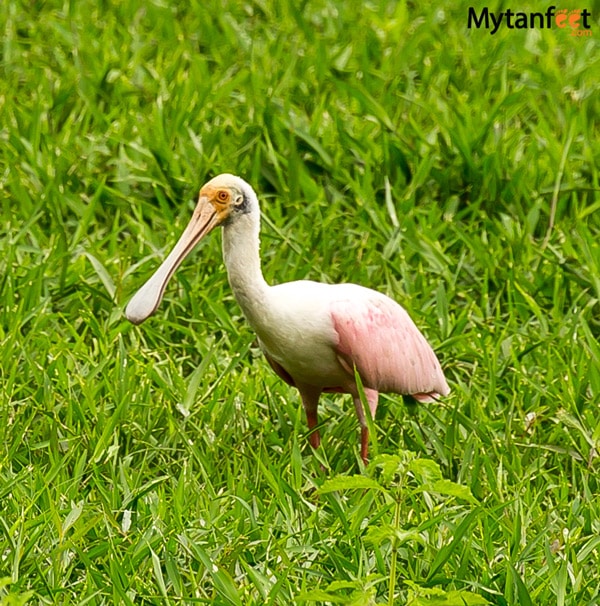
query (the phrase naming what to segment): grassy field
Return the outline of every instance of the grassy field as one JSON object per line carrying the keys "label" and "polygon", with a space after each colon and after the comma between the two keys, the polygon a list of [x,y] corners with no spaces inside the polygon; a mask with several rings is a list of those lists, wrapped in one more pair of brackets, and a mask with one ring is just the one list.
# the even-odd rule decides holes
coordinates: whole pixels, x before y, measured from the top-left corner
{"label": "grassy field", "polygon": [[[0,13],[0,604],[245,605],[340,604],[580,606],[600,604],[600,295],[599,56],[600,24],[592,19],[592,37],[573,36],[568,29],[467,29],[468,2],[439,1],[435,8],[399,1],[217,2],[213,0],[132,2],[9,2]],[[262,254],[265,275],[270,282],[307,278],[330,282],[353,281],[383,291],[404,305],[437,350],[453,392],[439,405],[418,406],[384,395],[376,418],[375,455],[367,470],[359,463],[358,426],[349,397],[328,396],[321,401],[322,449],[311,452],[299,397],[270,371],[230,292],[221,260],[220,235],[214,234],[178,271],[157,314],[141,327],[130,326],[121,313],[128,299],[158,265],[187,222],[201,183],[224,170],[242,175],[259,191],[263,211]],[[541,8],[521,2],[515,11]]]}

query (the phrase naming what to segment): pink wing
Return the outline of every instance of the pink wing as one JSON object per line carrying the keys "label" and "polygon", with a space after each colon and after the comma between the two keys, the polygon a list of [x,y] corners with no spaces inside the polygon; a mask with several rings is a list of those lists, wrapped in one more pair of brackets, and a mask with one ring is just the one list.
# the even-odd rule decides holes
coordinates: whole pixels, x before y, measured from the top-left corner
{"label": "pink wing", "polygon": [[335,329],[339,337],[337,348],[338,359],[351,372],[356,367],[365,386],[383,392],[410,395],[423,402],[431,402],[441,395],[447,395],[450,391],[437,357],[428,343],[405,310],[393,300],[375,291],[364,289],[363,296],[334,301],[331,307],[331,315]]}

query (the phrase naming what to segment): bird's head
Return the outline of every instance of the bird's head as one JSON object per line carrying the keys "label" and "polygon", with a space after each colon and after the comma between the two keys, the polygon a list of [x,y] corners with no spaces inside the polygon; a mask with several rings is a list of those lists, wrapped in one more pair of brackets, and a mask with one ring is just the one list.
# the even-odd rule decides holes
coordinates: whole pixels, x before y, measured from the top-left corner
{"label": "bird's head", "polygon": [[141,323],[156,311],[168,282],[182,261],[201,239],[219,225],[225,225],[235,220],[239,216],[257,211],[258,204],[254,190],[242,179],[230,174],[221,174],[208,181],[200,190],[199,198],[191,219],[172,251],[153,275],[137,292],[126,307],[125,314],[128,320],[135,324]]}
{"label": "bird's head", "polygon": [[241,214],[251,213],[256,205],[256,197],[253,190],[242,178],[225,173],[215,177],[209,181],[201,188],[195,213],[202,213],[206,216],[210,223],[207,233],[217,226],[223,224]]}

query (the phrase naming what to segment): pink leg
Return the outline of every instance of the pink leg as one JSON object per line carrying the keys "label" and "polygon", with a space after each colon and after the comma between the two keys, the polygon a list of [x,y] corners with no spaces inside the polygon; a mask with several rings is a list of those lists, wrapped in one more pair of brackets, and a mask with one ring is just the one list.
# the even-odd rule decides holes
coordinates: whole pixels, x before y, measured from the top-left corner
{"label": "pink leg", "polygon": [[[357,416],[361,427],[361,458],[366,466],[368,463],[369,435],[368,426],[362,402],[358,394],[353,396]],[[374,421],[378,403],[378,392],[372,389],[364,388],[365,395],[368,402],[371,415],[371,417]]]}
{"label": "pink leg", "polygon": [[317,409],[321,391],[321,389],[311,386],[307,386],[303,385],[298,387],[306,414],[308,427],[310,431],[309,436],[309,440],[312,447],[316,449],[320,444],[320,435],[317,428],[318,420]]}

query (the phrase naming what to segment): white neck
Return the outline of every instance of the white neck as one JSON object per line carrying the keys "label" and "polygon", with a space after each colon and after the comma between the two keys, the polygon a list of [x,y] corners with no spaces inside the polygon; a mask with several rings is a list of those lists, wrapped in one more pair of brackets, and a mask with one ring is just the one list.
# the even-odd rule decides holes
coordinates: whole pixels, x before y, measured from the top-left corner
{"label": "white neck", "polygon": [[258,207],[251,212],[237,217],[223,228],[223,257],[227,270],[229,282],[236,299],[251,326],[256,327],[264,313],[269,287],[262,274],[260,262],[259,246],[260,217]]}

